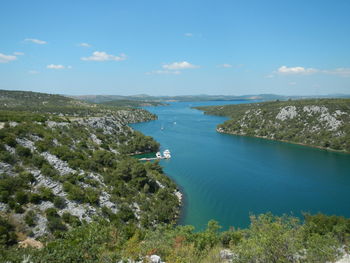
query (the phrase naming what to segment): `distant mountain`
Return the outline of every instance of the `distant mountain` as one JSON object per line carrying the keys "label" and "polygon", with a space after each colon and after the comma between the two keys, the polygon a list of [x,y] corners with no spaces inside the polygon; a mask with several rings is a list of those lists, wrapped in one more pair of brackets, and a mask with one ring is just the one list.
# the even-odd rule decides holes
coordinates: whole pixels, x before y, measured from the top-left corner
{"label": "distant mountain", "polygon": [[[194,95],[163,96],[152,96],[145,94],[141,94],[139,95],[122,96],[120,95],[91,95],[69,96],[69,97],[89,102],[98,103],[105,103],[105,102],[122,100],[127,101],[140,101],[144,103],[168,102],[177,101],[218,101],[241,100],[261,100],[265,101],[280,100],[296,99],[319,98],[350,98],[350,95],[344,94],[317,95],[303,96],[290,96],[271,94],[252,94],[236,96],[237,95],[208,95],[204,94]],[[119,104],[116,101],[115,104]]]}

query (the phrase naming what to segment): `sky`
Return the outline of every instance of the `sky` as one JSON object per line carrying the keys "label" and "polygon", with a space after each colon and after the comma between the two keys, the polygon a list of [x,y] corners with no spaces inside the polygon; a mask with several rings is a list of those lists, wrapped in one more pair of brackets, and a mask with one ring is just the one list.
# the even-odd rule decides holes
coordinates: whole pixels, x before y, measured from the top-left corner
{"label": "sky", "polygon": [[341,93],[350,95],[350,1],[346,0],[161,0],[83,0],[0,0],[0,89],[15,90],[27,90],[50,93],[75,95],[94,94],[132,95],[136,94],[167,95],[211,94],[236,95],[271,93],[285,95],[321,95]]}

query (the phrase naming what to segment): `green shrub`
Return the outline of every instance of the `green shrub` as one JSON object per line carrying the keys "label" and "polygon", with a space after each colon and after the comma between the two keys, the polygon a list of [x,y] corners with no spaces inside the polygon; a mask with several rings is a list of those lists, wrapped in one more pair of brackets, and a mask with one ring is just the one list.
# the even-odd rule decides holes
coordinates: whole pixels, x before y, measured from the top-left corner
{"label": "green shrub", "polygon": [[23,206],[19,204],[15,204],[14,209],[15,213],[22,214],[24,211],[23,207],[21,207]]}
{"label": "green shrub", "polygon": [[17,140],[16,142],[15,136],[8,134],[7,135],[3,140],[6,145],[7,143],[7,145],[12,147],[16,147],[17,144]]}
{"label": "green shrub", "polygon": [[15,201],[22,205],[28,203],[29,200],[28,195],[26,192],[22,191],[18,191],[17,193],[16,191],[15,197]]}
{"label": "green shrub", "polygon": [[43,186],[39,188],[39,192],[42,200],[45,201],[49,201],[53,202],[55,196],[54,195],[51,189],[48,188]]}
{"label": "green shrub", "polygon": [[15,164],[16,160],[16,158],[10,153],[6,151],[1,151],[0,154],[0,161],[10,164]]}
{"label": "green shrub", "polygon": [[62,216],[63,221],[68,224],[74,227],[80,226],[81,224],[81,223],[78,217],[76,216],[71,215],[69,212],[64,212]]}
{"label": "green shrub", "polygon": [[17,238],[15,232],[15,228],[12,224],[11,225],[7,219],[0,215],[0,249],[4,246],[8,246],[13,245],[17,242]]}
{"label": "green shrub", "polygon": [[16,153],[21,157],[31,157],[32,155],[31,150],[18,144],[16,147]]}
{"label": "green shrub", "polygon": [[61,209],[65,208],[66,204],[66,203],[64,199],[64,198],[57,196],[55,196],[53,200],[54,206],[57,208]]}
{"label": "green shrub", "polygon": [[42,198],[41,194],[33,193],[31,193],[29,197],[29,202],[34,204],[38,204],[40,203],[42,199],[40,198]]}
{"label": "green shrub", "polygon": [[44,157],[41,156],[37,154],[33,154],[32,158],[32,162],[34,166],[39,168],[40,169],[42,168],[44,164],[48,164]]}
{"label": "green shrub", "polygon": [[3,190],[1,191],[0,192],[0,202],[7,203],[8,203],[10,197],[10,193],[8,191],[4,190]]}
{"label": "green shrub", "polygon": [[42,166],[41,171],[42,174],[46,176],[48,176],[54,178],[58,176],[58,172],[50,165],[48,163],[44,163]]}
{"label": "green shrub", "polygon": [[61,218],[57,217],[47,217],[48,221],[47,225],[49,230],[53,233],[57,231],[67,231],[67,227],[63,224]]}
{"label": "green shrub", "polygon": [[35,214],[33,210],[31,210],[27,212],[24,218],[25,222],[28,226],[32,227],[36,225],[36,218]]}

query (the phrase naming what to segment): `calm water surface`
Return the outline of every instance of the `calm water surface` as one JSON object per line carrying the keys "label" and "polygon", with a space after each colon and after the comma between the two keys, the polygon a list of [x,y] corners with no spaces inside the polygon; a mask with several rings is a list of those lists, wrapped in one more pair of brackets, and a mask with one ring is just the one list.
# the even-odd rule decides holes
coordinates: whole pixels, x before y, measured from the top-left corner
{"label": "calm water surface", "polygon": [[168,175],[177,183],[184,193],[185,201],[180,224],[192,224],[198,229],[203,229],[209,219],[216,219],[226,230],[229,226],[240,227],[245,227],[249,225],[249,214],[256,214],[270,211],[278,216],[286,213],[298,216],[303,212],[334,214],[350,217],[350,155],[325,151],[301,146],[255,138],[243,137],[221,134],[215,131],[216,125],[223,122],[228,118],[204,115],[201,111],[190,108],[194,106],[231,104],[244,103],[238,101],[226,102],[189,102],[173,103],[169,106],[147,107],[148,110],[158,115],[159,120],[132,125],[134,128],[147,135],[153,136],[161,145],[162,150],[169,148],[173,157],[169,160],[162,160],[161,164]]}

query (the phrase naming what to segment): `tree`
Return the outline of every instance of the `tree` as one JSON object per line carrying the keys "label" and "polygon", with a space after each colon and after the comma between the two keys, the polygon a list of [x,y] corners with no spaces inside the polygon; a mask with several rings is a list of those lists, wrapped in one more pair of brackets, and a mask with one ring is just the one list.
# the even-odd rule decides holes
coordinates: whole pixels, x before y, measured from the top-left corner
{"label": "tree", "polygon": [[10,224],[8,220],[0,215],[0,248],[3,246],[7,246],[14,245],[17,241],[16,235],[15,232],[15,227],[11,224]]}

